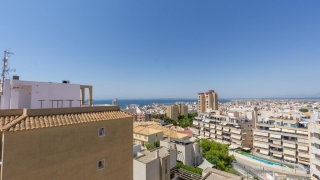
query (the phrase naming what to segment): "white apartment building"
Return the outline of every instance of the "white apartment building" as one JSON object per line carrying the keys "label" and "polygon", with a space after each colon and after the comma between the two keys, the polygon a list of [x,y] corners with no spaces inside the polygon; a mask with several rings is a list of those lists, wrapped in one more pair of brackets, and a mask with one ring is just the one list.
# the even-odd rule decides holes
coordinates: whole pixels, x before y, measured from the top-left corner
{"label": "white apartment building", "polygon": [[254,128],[257,117],[257,111],[250,112],[246,112],[244,116],[237,112],[231,112],[226,115],[222,115],[220,111],[215,111],[210,113],[203,113],[196,117],[193,122],[193,126],[198,130],[194,135],[200,138],[212,139],[212,140],[228,145],[233,149],[237,148],[241,148],[248,149],[252,148],[253,141],[252,130]]}
{"label": "white apartment building", "polygon": [[[17,109],[26,108],[30,109],[53,108],[78,107],[92,105],[92,86],[76,84],[72,84],[68,81],[62,81],[62,83],[42,82],[29,81],[25,81],[19,80],[19,76],[14,76],[14,79],[6,79],[4,82],[4,87],[1,91],[0,100],[0,109]],[[85,98],[85,89],[89,89],[89,94],[87,98]],[[88,105],[84,105],[87,100]]]}
{"label": "white apartment building", "polygon": [[260,111],[258,118],[258,122],[256,123],[256,127],[253,131],[254,137],[254,153],[258,154],[266,155],[278,160],[283,161],[290,163],[299,164],[306,167],[310,167],[309,143],[308,122],[304,120],[305,117],[301,116],[300,113],[296,113],[292,111],[285,113],[275,113],[268,111]]}
{"label": "white apartment building", "polygon": [[308,128],[310,136],[309,135],[310,151],[310,167],[311,179],[314,180],[320,179],[320,112],[315,113],[317,116],[317,121],[316,119],[315,123],[310,123]]}

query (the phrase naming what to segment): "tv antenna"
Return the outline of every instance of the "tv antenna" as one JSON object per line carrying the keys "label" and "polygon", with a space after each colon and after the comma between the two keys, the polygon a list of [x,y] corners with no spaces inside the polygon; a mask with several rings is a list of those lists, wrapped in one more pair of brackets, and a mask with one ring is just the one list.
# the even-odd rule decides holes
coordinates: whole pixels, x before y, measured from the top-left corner
{"label": "tv antenna", "polygon": [[9,65],[8,67],[8,62],[9,58],[11,55],[12,53],[14,56],[14,53],[10,52],[6,50],[4,52],[3,64],[1,72],[1,95],[3,95],[4,88],[4,84],[5,76],[10,74],[8,73],[12,71],[15,72],[15,69],[10,69]]}

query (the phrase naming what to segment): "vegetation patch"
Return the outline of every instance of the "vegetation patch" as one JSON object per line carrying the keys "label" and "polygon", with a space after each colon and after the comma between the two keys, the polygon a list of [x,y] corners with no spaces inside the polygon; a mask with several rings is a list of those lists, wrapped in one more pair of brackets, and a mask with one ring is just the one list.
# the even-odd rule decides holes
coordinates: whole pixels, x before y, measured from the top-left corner
{"label": "vegetation patch", "polygon": [[237,172],[232,169],[233,165],[234,164],[232,164],[235,158],[232,154],[230,157],[229,153],[228,146],[224,144],[213,141],[212,140],[202,139],[201,140],[197,139],[196,142],[198,142],[201,149],[202,149],[203,155],[207,161],[214,165],[217,169],[227,172],[235,174]]}
{"label": "vegetation patch", "polygon": [[193,172],[197,174],[202,175],[202,169],[200,168],[190,166],[186,165],[182,164],[184,163],[178,162],[177,163],[177,167],[180,168]]}

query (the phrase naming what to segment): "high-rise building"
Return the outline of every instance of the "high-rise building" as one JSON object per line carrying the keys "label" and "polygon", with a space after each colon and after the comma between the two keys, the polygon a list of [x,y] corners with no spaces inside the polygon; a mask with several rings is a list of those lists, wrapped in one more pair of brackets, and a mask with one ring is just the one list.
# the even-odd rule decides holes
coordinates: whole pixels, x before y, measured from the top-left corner
{"label": "high-rise building", "polygon": [[1,166],[0,179],[4,180],[8,179],[13,180],[55,179],[68,180],[88,179],[92,180],[105,179],[119,180],[128,179],[133,179],[132,144],[132,137],[133,129],[132,116],[125,112],[120,110],[119,106],[98,106],[96,107],[51,108],[49,109],[26,109],[0,110],[0,124],[2,143],[0,144],[1,154]]}
{"label": "high-rise building", "polygon": [[183,116],[188,117],[188,106],[183,104],[178,104],[178,113],[181,115],[185,115]]}
{"label": "high-rise building", "polygon": [[176,121],[178,120],[178,116],[179,112],[178,109],[178,105],[174,104],[175,105],[167,106],[166,109],[166,113],[167,117],[169,117]]}
{"label": "high-rise building", "polygon": [[204,93],[198,93],[198,113],[209,112],[213,110],[218,110],[218,96],[217,92],[214,92],[214,90],[209,90],[208,92]]}
{"label": "high-rise building", "polygon": [[316,180],[320,179],[320,112],[317,112],[317,118],[315,122],[316,123],[310,123],[308,129],[310,135],[309,138],[309,142],[310,148],[309,146],[310,154],[310,168],[311,180]]}

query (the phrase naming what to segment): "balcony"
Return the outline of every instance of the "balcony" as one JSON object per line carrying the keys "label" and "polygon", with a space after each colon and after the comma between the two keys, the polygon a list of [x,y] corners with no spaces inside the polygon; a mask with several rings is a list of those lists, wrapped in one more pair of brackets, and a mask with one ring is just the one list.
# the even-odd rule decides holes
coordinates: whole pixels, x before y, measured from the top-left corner
{"label": "balcony", "polygon": [[283,155],[283,151],[276,150],[270,149],[270,153],[271,151],[274,155],[275,154]]}
{"label": "balcony", "polygon": [[317,133],[320,134],[320,126],[318,125],[313,125],[311,129],[313,133]]}
{"label": "balcony", "polygon": [[320,156],[320,149],[318,149],[314,147],[312,147],[312,153]]}
{"label": "balcony", "polygon": [[318,171],[315,167],[311,169],[311,172],[318,177],[320,177],[320,173],[319,169]]}
{"label": "balcony", "polygon": [[285,154],[293,156],[296,156],[297,153],[295,152],[297,151],[285,149],[283,152]]}
{"label": "balcony", "polygon": [[293,144],[294,144],[298,141],[295,139],[287,139],[283,138],[282,141],[285,142]]}
{"label": "balcony", "polygon": [[308,158],[309,160],[310,156],[308,153],[304,153],[298,152],[299,159],[300,157],[304,158]]}
{"label": "balcony", "polygon": [[307,139],[302,138],[298,138],[297,143],[300,144],[308,145],[309,144],[309,140]]}
{"label": "balcony", "polygon": [[316,137],[312,137],[311,141],[312,139],[312,143],[315,143],[320,145],[320,139]]}
{"label": "balcony", "polygon": [[230,141],[225,141],[225,140],[221,143],[228,145],[232,144],[231,143]]}
{"label": "balcony", "polygon": [[256,136],[260,136],[269,137],[269,133],[265,132],[256,131],[256,130],[252,133]]}
{"label": "balcony", "polygon": [[314,160],[314,158],[312,164],[314,164],[320,167],[320,161],[318,160]]}
{"label": "balcony", "polygon": [[258,121],[256,125],[258,126],[269,127],[275,127],[275,124],[265,123],[267,122]]}
{"label": "balcony", "polygon": [[226,132],[230,132],[229,129],[230,128],[223,128],[223,131]]}
{"label": "balcony", "polygon": [[269,142],[269,146],[272,147],[279,148],[283,148],[283,146],[281,145],[270,143]]}

